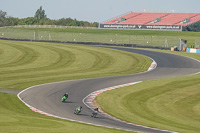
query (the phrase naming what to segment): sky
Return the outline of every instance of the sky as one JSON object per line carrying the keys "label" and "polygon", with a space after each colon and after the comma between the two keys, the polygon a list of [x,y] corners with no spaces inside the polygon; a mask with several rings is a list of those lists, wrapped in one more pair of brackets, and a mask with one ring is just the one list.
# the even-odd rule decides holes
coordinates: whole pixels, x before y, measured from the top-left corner
{"label": "sky", "polygon": [[83,21],[96,22],[102,22],[124,14],[132,11],[153,12],[187,12],[189,13],[196,12],[200,13],[200,0],[0,0],[0,10],[7,12],[7,15],[10,16],[20,18],[33,17],[37,9],[41,6],[45,12],[48,18],[52,19],[69,18],[75,19]]}

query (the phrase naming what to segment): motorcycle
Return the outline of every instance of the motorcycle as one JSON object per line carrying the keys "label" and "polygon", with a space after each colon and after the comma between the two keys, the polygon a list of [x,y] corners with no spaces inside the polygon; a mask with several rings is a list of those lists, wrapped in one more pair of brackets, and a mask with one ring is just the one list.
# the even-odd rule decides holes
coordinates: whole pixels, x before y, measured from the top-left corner
{"label": "motorcycle", "polygon": [[91,117],[92,117],[96,118],[97,114],[98,114],[96,110],[95,112],[93,112]]}
{"label": "motorcycle", "polygon": [[79,107],[75,109],[74,114],[78,115],[82,110],[82,107]]}
{"label": "motorcycle", "polygon": [[92,112],[92,116],[90,116],[96,118],[97,115],[99,110],[97,109],[99,108],[95,108],[93,114]]}
{"label": "motorcycle", "polygon": [[65,97],[64,95],[61,100],[61,102],[65,102],[67,99],[66,95]]}

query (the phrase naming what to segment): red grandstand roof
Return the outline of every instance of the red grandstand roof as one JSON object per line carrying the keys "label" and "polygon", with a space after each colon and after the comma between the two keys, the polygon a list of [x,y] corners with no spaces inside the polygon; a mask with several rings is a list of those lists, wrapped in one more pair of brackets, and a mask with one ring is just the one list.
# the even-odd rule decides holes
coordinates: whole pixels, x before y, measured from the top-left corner
{"label": "red grandstand roof", "polygon": [[105,24],[110,24],[133,25],[177,25],[186,26],[196,22],[200,21],[200,13],[152,13],[136,12],[132,12],[127,14],[104,23]]}

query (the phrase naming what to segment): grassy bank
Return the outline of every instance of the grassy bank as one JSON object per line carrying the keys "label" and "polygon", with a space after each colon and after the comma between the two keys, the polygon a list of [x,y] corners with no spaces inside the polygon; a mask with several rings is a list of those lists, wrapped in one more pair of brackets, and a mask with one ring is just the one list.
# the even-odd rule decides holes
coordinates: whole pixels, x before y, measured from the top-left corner
{"label": "grassy bank", "polygon": [[[183,133],[199,133],[200,131],[199,125],[200,125],[200,88],[200,74],[193,76],[187,76],[176,78],[161,79],[150,81],[145,81],[139,84],[127,87],[120,88],[115,90],[108,91],[101,94],[96,99],[98,103],[104,111],[120,119],[130,122],[151,127],[162,129],[175,131]],[[200,60],[199,54],[181,53],[177,53],[182,55],[186,55]],[[176,53],[175,51],[170,53]]]}
{"label": "grassy bank", "polygon": [[146,71],[152,62],[149,58],[139,55],[121,51],[113,50],[106,49],[97,47],[90,47],[82,45],[59,44],[51,43],[22,42],[6,41],[0,40],[0,88],[11,89],[24,89],[30,86],[46,83],[66,80],[101,77],[116,75],[121,75]]}
{"label": "grassy bank", "polygon": [[92,133],[96,132],[107,133],[129,133],[126,131],[118,130],[101,127],[83,124],[75,122],[68,121],[54,118],[39,114],[32,111],[27,107],[20,101],[19,100],[16,95],[7,94],[3,93],[0,93],[0,132],[3,133],[42,133],[46,132],[51,133],[61,133],[66,132],[71,133],[75,133],[79,132],[84,133]]}

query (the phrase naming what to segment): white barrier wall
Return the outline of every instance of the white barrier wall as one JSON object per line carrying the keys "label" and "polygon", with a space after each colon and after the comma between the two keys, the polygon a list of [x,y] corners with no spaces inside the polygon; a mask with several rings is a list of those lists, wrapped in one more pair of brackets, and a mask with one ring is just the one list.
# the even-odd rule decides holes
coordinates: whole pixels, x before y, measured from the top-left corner
{"label": "white barrier wall", "polygon": [[186,52],[193,53],[200,53],[200,49],[191,48],[187,48]]}

